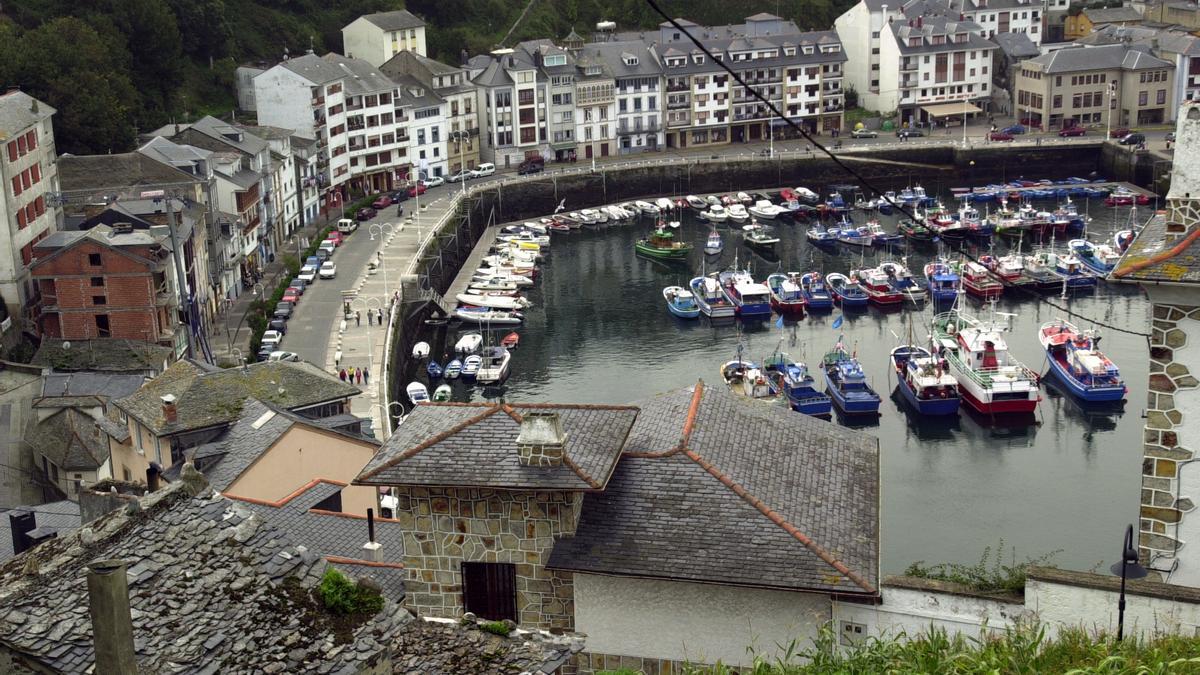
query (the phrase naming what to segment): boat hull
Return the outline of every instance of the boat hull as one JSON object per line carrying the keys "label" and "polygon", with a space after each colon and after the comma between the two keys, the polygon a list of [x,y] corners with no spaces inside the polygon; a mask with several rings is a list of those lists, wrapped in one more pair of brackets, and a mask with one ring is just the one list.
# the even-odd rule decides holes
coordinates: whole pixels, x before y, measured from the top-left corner
{"label": "boat hull", "polygon": [[1073,396],[1087,402],[1113,402],[1123,400],[1127,392],[1126,387],[1122,384],[1095,386],[1086,385],[1073,376],[1069,369],[1056,354],[1049,353],[1047,359],[1056,378]]}
{"label": "boat hull", "polygon": [[958,414],[961,399],[957,397],[952,397],[932,399],[921,399],[907,380],[898,371],[896,372],[898,387],[904,399],[919,413],[924,416],[946,416]]}
{"label": "boat hull", "polygon": [[693,309],[686,309],[678,307],[675,304],[668,301],[667,303],[667,307],[671,314],[680,318],[691,319],[699,317],[701,310],[699,306],[698,306]]}
{"label": "boat hull", "polygon": [[665,249],[654,247],[643,241],[638,241],[635,245],[636,253],[650,257],[663,260],[686,260],[691,250],[690,248],[684,249]]}
{"label": "boat hull", "polygon": [[1031,413],[1036,410],[1038,399],[1034,398],[986,400],[978,396],[965,386],[960,386],[960,394],[963,400],[972,408],[980,413],[989,414]]}
{"label": "boat hull", "polygon": [[878,415],[880,402],[879,396],[847,397],[830,377],[826,374],[826,388],[832,404],[845,415]]}

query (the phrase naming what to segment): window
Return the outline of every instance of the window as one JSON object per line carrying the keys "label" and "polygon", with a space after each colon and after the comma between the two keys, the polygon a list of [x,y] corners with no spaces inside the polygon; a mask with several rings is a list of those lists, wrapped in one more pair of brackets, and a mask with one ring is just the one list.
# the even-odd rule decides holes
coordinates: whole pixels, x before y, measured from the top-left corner
{"label": "window", "polygon": [[99,296],[92,296],[93,305],[106,305],[106,297],[101,295]]}
{"label": "window", "polygon": [[101,254],[93,253],[88,255],[88,262],[90,266],[100,266],[102,263]]}
{"label": "window", "polygon": [[1148,91],[1140,91],[1138,98],[1138,106],[1144,106],[1148,104]]}
{"label": "window", "polygon": [[1166,103],[1166,90],[1164,89],[1157,90],[1156,101],[1157,104],[1161,105]]}
{"label": "window", "polygon": [[91,287],[104,287],[104,277],[91,277],[90,282]]}
{"label": "window", "polygon": [[1052,99],[1052,107],[1057,109],[1062,107],[1062,95],[1054,95]]}
{"label": "window", "polygon": [[517,620],[515,582],[515,565],[508,563],[483,563],[463,562],[461,570],[463,584],[463,602],[464,610],[490,620]]}
{"label": "window", "polygon": [[95,315],[95,322],[98,333],[98,337],[104,338],[111,337],[110,329],[109,316],[105,314]]}

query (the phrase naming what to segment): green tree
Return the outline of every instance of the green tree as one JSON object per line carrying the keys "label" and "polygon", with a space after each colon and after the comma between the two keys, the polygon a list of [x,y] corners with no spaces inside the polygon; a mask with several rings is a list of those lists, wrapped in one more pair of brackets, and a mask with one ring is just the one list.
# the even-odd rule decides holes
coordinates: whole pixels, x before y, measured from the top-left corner
{"label": "green tree", "polygon": [[226,56],[232,31],[227,16],[224,0],[167,0],[176,18],[182,51],[187,55],[204,60]]}
{"label": "green tree", "polygon": [[125,46],[131,57],[130,70],[131,80],[140,93],[140,105],[137,111],[137,122],[141,128],[152,128],[165,122],[168,112],[174,108],[173,93],[178,90],[183,74],[183,56],[180,33],[174,13],[164,0],[108,0],[97,4],[96,12],[109,19],[123,38]]}

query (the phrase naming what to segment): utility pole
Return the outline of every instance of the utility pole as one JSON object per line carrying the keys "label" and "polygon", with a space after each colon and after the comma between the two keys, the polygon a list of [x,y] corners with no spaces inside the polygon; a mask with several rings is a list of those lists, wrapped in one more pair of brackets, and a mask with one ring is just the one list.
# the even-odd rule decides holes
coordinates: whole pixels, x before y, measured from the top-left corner
{"label": "utility pole", "polygon": [[190,296],[190,292],[180,255],[180,247],[176,230],[175,216],[172,201],[172,196],[170,192],[165,192],[164,197],[166,204],[168,226],[172,249],[172,255],[177,277],[177,282],[180,292],[182,310],[185,317],[185,330],[187,343],[188,357],[193,358],[197,357],[194,341]]}

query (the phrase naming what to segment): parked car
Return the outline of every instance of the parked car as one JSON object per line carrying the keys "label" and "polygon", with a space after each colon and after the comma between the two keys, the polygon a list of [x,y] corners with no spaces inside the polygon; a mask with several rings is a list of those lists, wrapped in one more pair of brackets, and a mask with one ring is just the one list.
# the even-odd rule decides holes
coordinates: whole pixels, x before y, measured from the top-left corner
{"label": "parked car", "polygon": [[337,244],[332,241],[327,239],[327,240],[321,242],[318,249],[318,257],[322,251],[327,253],[330,258],[336,250]]}
{"label": "parked car", "polygon": [[409,189],[409,193],[410,197],[415,197],[424,194],[427,190],[427,186],[422,182],[418,182]]}
{"label": "parked car", "polygon": [[1027,127],[1021,124],[1014,124],[1000,130],[1000,133],[1005,133],[1011,135],[1019,135],[1027,132]]}
{"label": "parked car", "polygon": [[407,201],[410,197],[408,190],[399,190],[391,193],[390,196],[394,205],[402,202]]}
{"label": "parked car", "polygon": [[319,274],[322,279],[333,279],[336,275],[336,264],[332,261],[327,261],[320,267]]}
{"label": "parked car", "polygon": [[325,248],[319,248],[316,252],[316,256],[319,261],[318,267],[331,257],[330,251]]}
{"label": "parked car", "polygon": [[319,267],[321,260],[315,255],[308,256],[304,262],[304,266],[310,266]]}
{"label": "parked car", "polygon": [[303,295],[307,287],[307,283],[298,277],[293,279],[289,282],[288,289],[295,289],[298,294]]}
{"label": "parked car", "polygon": [[293,352],[283,351],[272,351],[268,356],[267,360],[274,362],[299,362],[300,358],[299,355]]}
{"label": "parked car", "polygon": [[1135,133],[1130,133],[1123,137],[1118,142],[1122,145],[1135,145],[1146,142],[1145,136],[1141,133],[1133,132]]}
{"label": "parked car", "polygon": [[440,176],[432,176],[434,177],[427,178],[424,182],[427,188],[431,188],[441,186],[446,182],[444,178]]}
{"label": "parked car", "polygon": [[464,169],[451,175],[445,179],[450,183],[457,183],[476,178],[477,176],[475,170]]}
{"label": "parked car", "polygon": [[475,170],[476,177],[486,177],[495,174],[496,170],[495,164],[491,163],[481,163]]}
{"label": "parked car", "polygon": [[374,208],[364,207],[357,212],[355,219],[360,222],[363,222],[375,218],[378,212]]}
{"label": "parked car", "polygon": [[283,334],[278,331],[269,330],[264,332],[261,340],[261,344],[266,345],[268,344],[277,345],[283,340]]}
{"label": "parked car", "polygon": [[1086,128],[1082,126],[1075,126],[1062,129],[1057,133],[1061,137],[1069,137],[1086,136]]}
{"label": "parked car", "polygon": [[902,128],[895,132],[896,137],[920,137],[924,136],[923,130],[918,128]]}
{"label": "parked car", "polygon": [[266,361],[275,350],[275,345],[271,344],[263,344],[255,355],[255,361]]}
{"label": "parked car", "polygon": [[340,246],[344,241],[344,235],[340,231],[336,230],[332,230],[326,235],[325,241],[333,242],[335,246]]}
{"label": "parked car", "polygon": [[851,131],[850,136],[853,138],[878,138],[878,132],[870,129],[863,128],[861,129],[855,129]]}
{"label": "parked car", "polygon": [[287,331],[286,327],[287,325],[287,320],[280,318],[273,318],[268,323],[267,328],[270,330],[274,330],[286,335]]}
{"label": "parked car", "polygon": [[1119,127],[1110,131],[1109,137],[1115,139],[1121,139],[1133,132],[1130,129],[1125,127]]}
{"label": "parked car", "polygon": [[540,172],[544,170],[544,158],[540,156],[534,156],[526,159],[519,164],[517,171],[518,175],[526,175]]}
{"label": "parked car", "polygon": [[291,289],[287,289],[284,293],[281,298],[282,301],[292,303],[296,303],[299,301],[300,295]]}
{"label": "parked car", "polygon": [[306,265],[299,271],[298,279],[309,285],[314,282],[318,273],[319,265]]}
{"label": "parked car", "polygon": [[373,201],[372,206],[375,209],[382,209],[387,207],[391,205],[392,201],[389,195],[385,194],[379,196]]}
{"label": "parked car", "polygon": [[995,142],[1013,141],[1015,137],[1010,133],[1000,131],[989,133],[989,140]]}
{"label": "parked car", "polygon": [[294,306],[292,302],[284,301],[279,301],[276,305],[273,315],[274,318],[279,318],[288,319],[292,316]]}
{"label": "parked car", "polygon": [[340,219],[338,222],[336,231],[343,235],[348,235],[357,230],[358,224],[355,220],[349,219]]}

